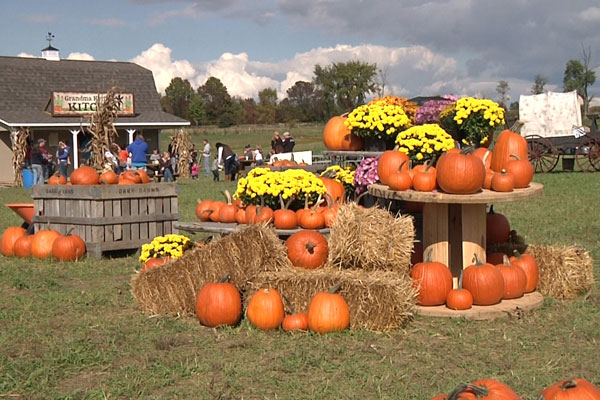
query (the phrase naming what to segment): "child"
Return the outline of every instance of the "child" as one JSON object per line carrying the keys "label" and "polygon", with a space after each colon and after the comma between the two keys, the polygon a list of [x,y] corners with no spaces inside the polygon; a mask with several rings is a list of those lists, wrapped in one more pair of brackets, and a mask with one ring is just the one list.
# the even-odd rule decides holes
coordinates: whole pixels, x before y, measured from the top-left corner
{"label": "child", "polygon": [[191,175],[192,179],[198,179],[198,175],[199,167],[196,161],[192,164],[191,171]]}
{"label": "child", "polygon": [[212,167],[213,181],[218,182],[219,180],[219,168],[218,159],[219,158],[215,157],[212,164]]}

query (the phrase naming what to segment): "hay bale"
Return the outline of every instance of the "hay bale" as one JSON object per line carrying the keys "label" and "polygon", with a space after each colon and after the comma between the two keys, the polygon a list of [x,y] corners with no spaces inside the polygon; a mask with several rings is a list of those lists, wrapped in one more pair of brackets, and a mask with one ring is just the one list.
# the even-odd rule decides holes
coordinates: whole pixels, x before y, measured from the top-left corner
{"label": "hay bale", "polygon": [[407,272],[410,268],[410,260],[415,234],[412,216],[406,215],[396,218],[387,211],[376,207],[361,209],[354,202],[340,207],[336,219],[331,228],[329,242],[329,262],[338,269],[360,269],[369,271],[380,270],[391,270],[401,272]]}
{"label": "hay bale", "polygon": [[538,285],[538,289],[540,293],[562,300],[574,299],[591,289],[594,283],[593,261],[588,251],[578,246],[553,246],[529,245],[527,251],[530,254],[535,258],[538,264],[540,272],[540,279]]}
{"label": "hay bale", "polygon": [[351,318],[351,329],[367,329],[375,331],[389,331],[402,327],[413,315],[416,294],[412,286],[412,282],[406,274],[389,271],[340,270],[329,265],[316,270],[292,269],[261,273],[253,284],[255,290],[269,285],[279,291],[289,299],[296,311],[307,310],[311,298],[319,291],[327,291],[337,283],[341,283],[341,288],[338,293],[344,297],[349,305]]}
{"label": "hay bale", "polygon": [[170,313],[187,314],[195,312],[195,302],[196,294],[205,283],[215,281],[227,274],[231,275],[230,280],[242,293],[246,290],[248,283],[255,279],[259,273],[293,268],[287,257],[285,247],[272,227],[261,225],[251,225],[244,229],[209,243],[205,246],[186,252],[183,257],[163,265],[135,275],[132,280],[132,294],[143,310],[150,313]]}

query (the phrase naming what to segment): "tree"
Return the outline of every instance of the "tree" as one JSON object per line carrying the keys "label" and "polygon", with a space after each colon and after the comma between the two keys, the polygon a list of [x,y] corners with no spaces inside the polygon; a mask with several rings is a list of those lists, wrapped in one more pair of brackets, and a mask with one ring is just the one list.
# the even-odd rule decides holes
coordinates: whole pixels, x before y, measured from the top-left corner
{"label": "tree", "polygon": [[266,88],[258,92],[259,101],[257,107],[258,116],[261,123],[272,123],[276,122],[277,114],[277,93],[275,89],[270,88]]}
{"label": "tree", "polygon": [[[206,124],[221,124],[220,120],[225,117],[227,111],[231,112],[230,108],[231,104],[231,98],[226,88],[218,78],[214,77],[209,77],[204,85],[200,86],[197,91],[205,106],[206,114]],[[229,124],[231,115],[227,116],[228,121],[224,121]]]}
{"label": "tree", "polygon": [[280,108],[285,106],[287,108],[286,112],[282,112],[285,116],[286,121],[295,120],[303,122],[308,122],[324,120],[322,97],[322,93],[317,89],[313,83],[304,81],[298,81],[286,91],[287,97],[280,105]]}
{"label": "tree", "polygon": [[582,97],[584,102],[583,109],[584,115],[587,115],[590,100],[592,96],[588,96],[588,87],[594,84],[596,79],[595,72],[590,68],[591,50],[583,48],[583,63],[578,60],[570,60],[567,62],[563,80],[563,86],[564,92],[568,92],[574,90]]}
{"label": "tree", "polygon": [[508,93],[510,89],[509,85],[507,81],[502,80],[498,82],[498,83],[496,90],[499,96],[498,95],[499,102],[502,107],[506,108],[508,103],[510,99],[510,95]]}
{"label": "tree", "polygon": [[199,96],[195,96],[190,103],[189,108],[189,116],[191,121],[195,123],[197,127],[201,121],[205,120],[206,116],[206,112],[203,100]]}
{"label": "tree", "polygon": [[184,80],[178,77],[172,79],[169,85],[165,90],[165,98],[166,96],[165,104],[170,112],[179,117],[189,120],[189,105],[194,95],[194,91],[188,79]]}
{"label": "tree", "polygon": [[257,124],[259,120],[259,116],[257,110],[257,104],[253,98],[245,98],[241,103],[243,113],[243,117],[244,123],[249,124]]}
{"label": "tree", "polygon": [[342,112],[349,111],[364,103],[366,98],[369,93],[376,93],[378,89],[378,85],[376,81],[377,73],[377,69],[376,64],[365,63],[358,61],[351,61],[346,63],[334,63],[327,67],[315,66],[313,83],[322,91],[323,95],[324,104],[328,117]]}
{"label": "tree", "polygon": [[535,77],[535,80],[533,85],[531,89],[531,93],[535,95],[544,93],[545,91],[545,86],[547,83],[547,79],[538,73]]}

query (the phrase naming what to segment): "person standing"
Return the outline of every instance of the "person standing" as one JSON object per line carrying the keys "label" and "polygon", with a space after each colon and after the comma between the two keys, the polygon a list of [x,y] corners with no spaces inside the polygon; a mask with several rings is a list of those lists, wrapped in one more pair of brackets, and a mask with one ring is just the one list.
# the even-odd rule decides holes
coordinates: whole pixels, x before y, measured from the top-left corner
{"label": "person standing", "polygon": [[162,157],[160,161],[160,171],[163,175],[165,183],[174,181],[173,170],[171,159],[169,152],[164,152]]}
{"label": "person standing", "polygon": [[206,177],[209,178],[210,174],[210,165],[211,151],[211,147],[207,139],[203,139],[203,153],[202,151],[203,164],[204,172]]}
{"label": "person standing", "polygon": [[295,145],[295,140],[288,131],[283,134],[283,142],[282,144],[284,153],[288,153],[293,152],[293,149]]}
{"label": "person standing", "polygon": [[256,166],[261,166],[264,164],[264,160],[261,146],[257,144],[253,152],[253,159]]}
{"label": "person standing", "polygon": [[278,154],[283,152],[283,142],[278,131],[275,131],[271,140],[271,154]]}
{"label": "person standing", "polygon": [[37,143],[32,147],[31,152],[31,165],[34,177],[33,182],[34,185],[40,184],[44,184],[44,174],[43,165],[44,159],[43,154],[41,148],[41,143],[45,143],[44,139],[38,139]]}
{"label": "person standing", "polygon": [[69,161],[70,153],[70,148],[64,141],[59,141],[56,156],[60,175],[65,176],[63,177],[68,178],[67,169]]}
{"label": "person standing", "polygon": [[132,169],[139,169],[146,170],[147,157],[148,149],[148,144],[146,143],[142,134],[138,134],[133,142],[127,146],[127,150],[131,155],[132,161],[131,159]]}
{"label": "person standing", "polygon": [[236,162],[236,155],[233,151],[228,145],[221,143],[216,143],[217,153],[217,164],[224,164],[225,181],[232,181]]}

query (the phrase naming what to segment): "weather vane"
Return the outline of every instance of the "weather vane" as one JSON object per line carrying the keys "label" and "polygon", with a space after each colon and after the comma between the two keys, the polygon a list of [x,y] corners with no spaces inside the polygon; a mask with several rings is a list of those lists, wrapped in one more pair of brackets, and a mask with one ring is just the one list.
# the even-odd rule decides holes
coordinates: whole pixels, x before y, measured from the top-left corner
{"label": "weather vane", "polygon": [[51,42],[55,36],[50,32],[48,32],[48,34],[46,38],[47,42],[48,40],[49,46],[51,46]]}

